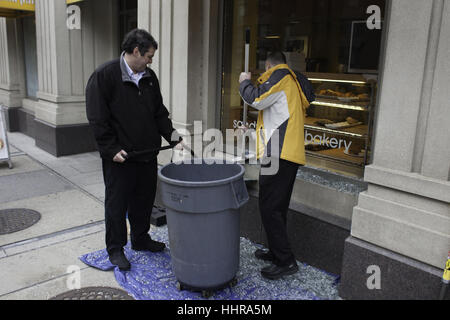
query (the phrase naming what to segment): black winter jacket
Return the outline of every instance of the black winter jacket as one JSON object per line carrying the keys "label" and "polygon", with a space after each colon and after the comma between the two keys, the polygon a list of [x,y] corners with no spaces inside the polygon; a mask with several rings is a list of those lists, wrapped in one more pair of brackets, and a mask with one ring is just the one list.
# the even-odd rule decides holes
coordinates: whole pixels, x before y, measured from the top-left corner
{"label": "black winter jacket", "polygon": [[[138,86],[129,78],[123,57],[105,64],[98,68],[89,79],[86,89],[86,105],[87,117],[96,139],[101,157],[106,160],[112,161],[115,155],[123,149],[127,152],[154,149],[161,147],[161,136],[170,143],[174,129],[167,110],[163,103],[158,80],[155,73],[151,69],[147,68],[146,72],[140,81]],[[134,161],[147,161],[155,158],[157,153],[134,158]]]}

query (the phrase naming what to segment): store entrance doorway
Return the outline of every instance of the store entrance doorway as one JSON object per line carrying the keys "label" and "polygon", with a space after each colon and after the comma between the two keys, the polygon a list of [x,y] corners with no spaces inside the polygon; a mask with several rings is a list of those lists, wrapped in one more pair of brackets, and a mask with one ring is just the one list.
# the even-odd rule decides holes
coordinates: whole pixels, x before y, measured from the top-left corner
{"label": "store entrance doorway", "polygon": [[136,28],[138,24],[137,9],[138,3],[137,5],[137,0],[119,0],[119,45],[121,45],[124,38],[126,34]]}

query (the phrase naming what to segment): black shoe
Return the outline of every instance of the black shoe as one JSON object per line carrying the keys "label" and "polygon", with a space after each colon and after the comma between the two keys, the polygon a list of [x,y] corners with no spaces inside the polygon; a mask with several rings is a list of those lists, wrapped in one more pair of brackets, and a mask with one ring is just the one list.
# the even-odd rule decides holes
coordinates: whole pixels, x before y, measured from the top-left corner
{"label": "black shoe", "polygon": [[162,243],[149,239],[146,242],[135,245],[132,245],[132,249],[135,251],[149,251],[154,253],[158,252],[162,252],[165,248],[166,247],[164,243]]}
{"label": "black shoe", "polygon": [[284,276],[292,275],[298,272],[299,270],[297,263],[293,263],[287,266],[282,266],[272,265],[261,270],[261,273],[263,277],[271,280],[277,280],[283,277]]}
{"label": "black shoe", "polygon": [[254,254],[257,259],[265,261],[271,262],[275,260],[275,258],[272,253],[269,250],[259,249],[257,250],[256,250]]}
{"label": "black shoe", "polygon": [[131,266],[124,253],[121,249],[120,251],[116,251],[109,255],[109,259],[112,264],[118,267],[122,271],[129,271],[131,268]]}

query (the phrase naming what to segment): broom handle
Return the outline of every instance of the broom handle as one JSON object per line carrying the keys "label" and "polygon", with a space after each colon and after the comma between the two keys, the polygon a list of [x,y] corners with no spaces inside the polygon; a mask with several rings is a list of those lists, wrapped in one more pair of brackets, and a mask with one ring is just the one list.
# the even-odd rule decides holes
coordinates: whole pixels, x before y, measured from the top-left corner
{"label": "broom handle", "polygon": [[[146,155],[162,151],[167,150],[173,149],[176,145],[171,144],[171,145],[153,149],[140,151],[135,151],[128,153],[128,155],[124,157],[127,160],[129,160],[139,156]],[[187,149],[191,152],[192,157],[196,158],[194,153],[193,150],[186,146],[183,147]]]}

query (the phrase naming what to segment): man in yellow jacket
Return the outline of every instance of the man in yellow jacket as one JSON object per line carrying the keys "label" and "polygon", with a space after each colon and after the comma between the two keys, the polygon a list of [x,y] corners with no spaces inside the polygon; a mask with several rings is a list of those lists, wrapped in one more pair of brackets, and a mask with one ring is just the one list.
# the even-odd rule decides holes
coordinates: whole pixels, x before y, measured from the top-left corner
{"label": "man in yellow jacket", "polygon": [[[310,84],[307,80],[298,78],[295,72],[290,69],[286,63],[286,58],[282,52],[275,52],[268,55],[266,62],[266,71],[258,80],[260,86],[256,87],[251,83],[251,73],[242,73],[240,77],[240,93],[243,100],[249,105],[259,111],[258,123],[256,133],[258,159],[262,160],[263,167],[269,167],[271,159],[279,160],[279,171],[273,175],[265,175],[261,169],[259,184],[259,205],[263,224],[267,235],[269,250],[258,250],[254,253],[258,259],[272,262],[271,265],[261,270],[261,274],[266,278],[273,280],[298,272],[298,266],[290,245],[287,233],[287,214],[295,180],[299,167],[306,164],[304,140],[304,122],[307,109],[310,103],[302,88],[303,87],[310,98],[312,92]],[[276,139],[278,143],[271,144]]]}

